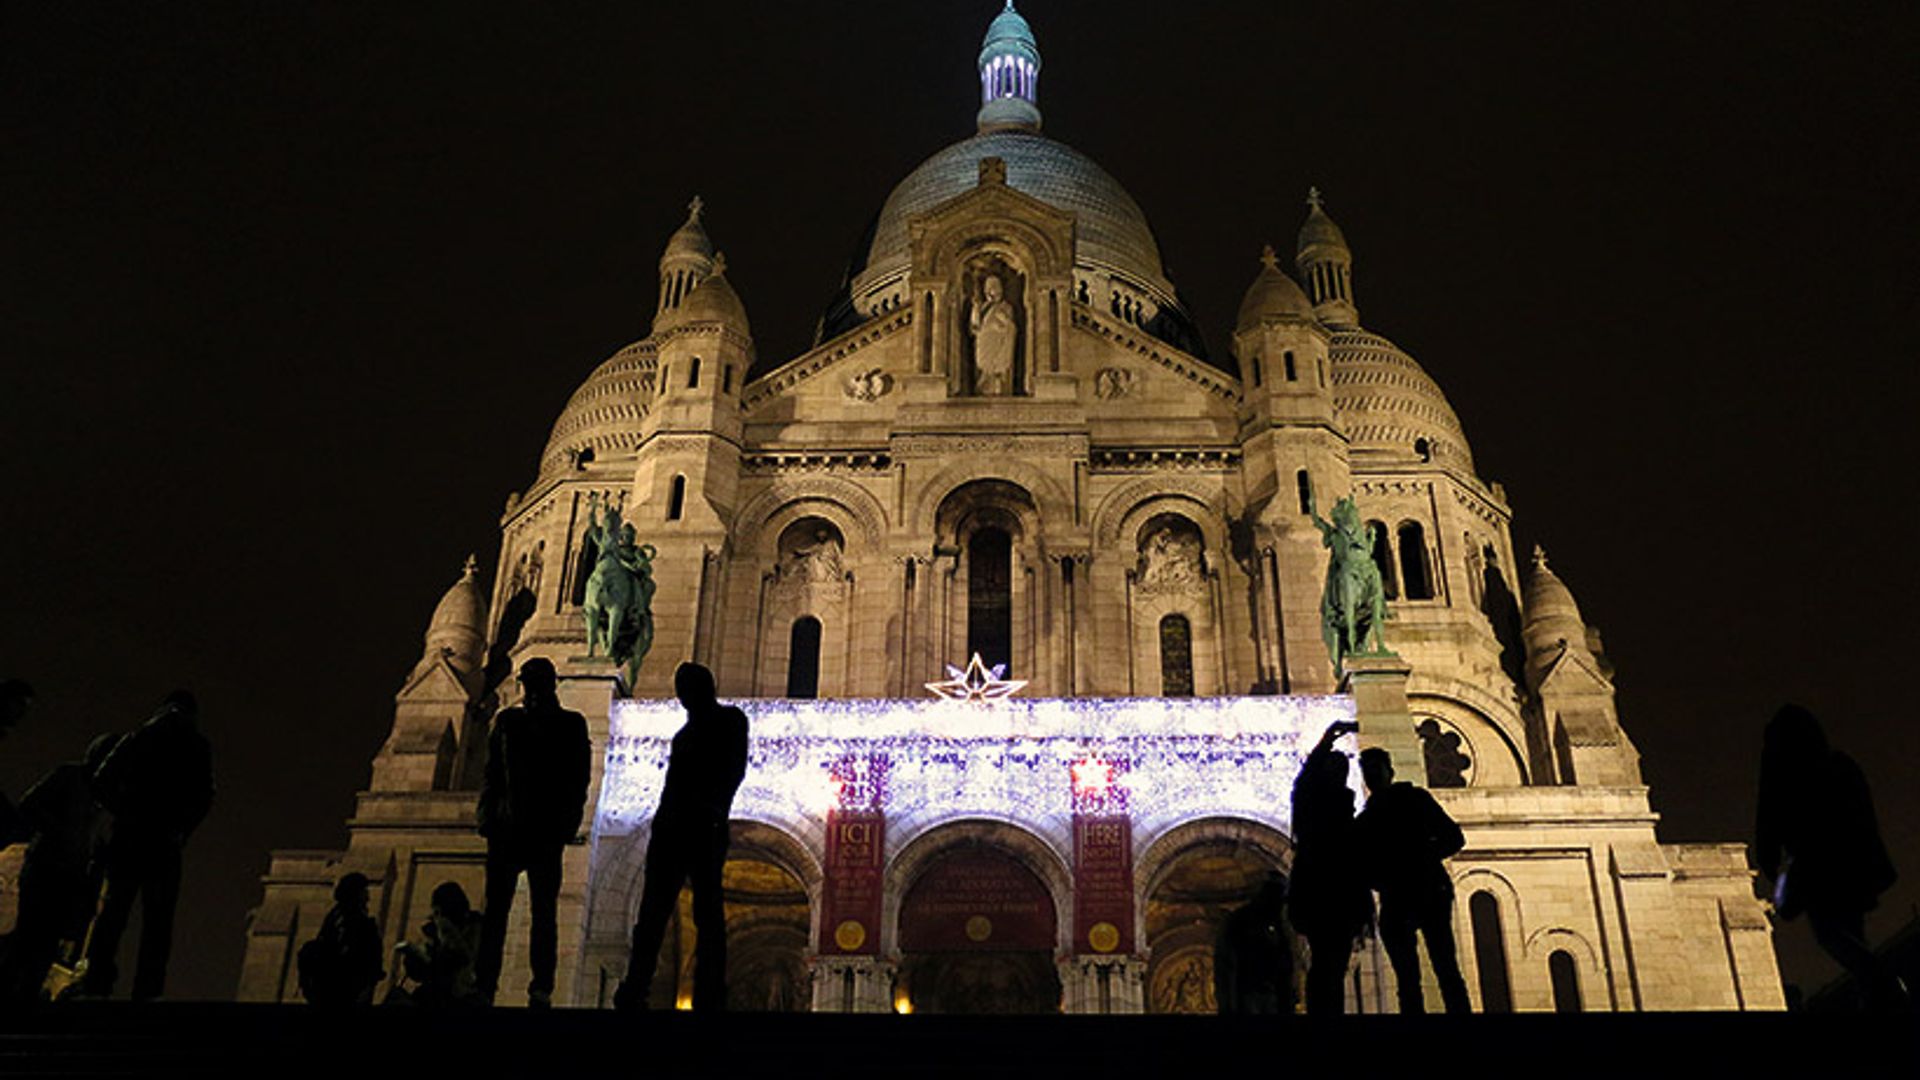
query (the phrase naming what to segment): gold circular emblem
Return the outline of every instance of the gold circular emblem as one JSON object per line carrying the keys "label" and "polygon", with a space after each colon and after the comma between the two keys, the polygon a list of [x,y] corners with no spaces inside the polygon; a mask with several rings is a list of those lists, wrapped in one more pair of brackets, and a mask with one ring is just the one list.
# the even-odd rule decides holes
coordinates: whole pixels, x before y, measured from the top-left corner
{"label": "gold circular emblem", "polygon": [[834,934],[835,943],[841,950],[851,952],[861,947],[864,943],[867,935],[864,926],[856,920],[845,920],[836,927]]}
{"label": "gold circular emblem", "polygon": [[1118,928],[1109,922],[1099,922],[1090,928],[1088,938],[1090,944],[1095,951],[1101,953],[1110,953],[1119,945],[1120,935]]}
{"label": "gold circular emblem", "polygon": [[967,920],[964,927],[966,936],[973,942],[984,942],[991,936],[993,928],[991,921],[986,916],[976,915]]}

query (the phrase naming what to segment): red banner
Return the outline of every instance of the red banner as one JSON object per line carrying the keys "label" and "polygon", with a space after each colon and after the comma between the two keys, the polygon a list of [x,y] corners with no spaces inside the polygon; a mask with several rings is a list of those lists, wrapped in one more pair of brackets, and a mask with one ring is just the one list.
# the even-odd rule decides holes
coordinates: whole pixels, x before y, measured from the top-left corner
{"label": "red banner", "polygon": [[1128,954],[1134,950],[1134,903],[1131,825],[1127,815],[1073,815],[1075,890],[1074,952],[1082,954]]}
{"label": "red banner", "polygon": [[1134,904],[1131,824],[1128,811],[1127,760],[1093,754],[1071,765],[1075,890],[1073,950],[1078,954],[1130,954],[1134,949]]}
{"label": "red banner", "polygon": [[828,815],[821,919],[817,949],[821,955],[868,955],[878,953],[882,894],[882,862],[884,843],[884,816],[878,812],[833,810]]}

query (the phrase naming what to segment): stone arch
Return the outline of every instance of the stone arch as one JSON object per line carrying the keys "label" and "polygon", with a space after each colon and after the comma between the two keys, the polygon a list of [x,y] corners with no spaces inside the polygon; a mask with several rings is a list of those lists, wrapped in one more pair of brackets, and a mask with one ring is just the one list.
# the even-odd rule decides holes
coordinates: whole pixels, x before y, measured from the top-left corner
{"label": "stone arch", "polygon": [[[1136,528],[1156,510],[1151,504],[1162,502],[1192,504],[1196,509],[1186,512],[1201,528],[1211,550],[1227,551],[1226,523],[1238,512],[1237,503],[1222,486],[1184,477],[1142,477],[1126,483],[1101,500],[1092,517],[1094,542],[1097,548],[1113,548],[1130,527]],[[1167,505],[1162,510],[1179,512],[1177,505]]]}
{"label": "stone arch", "polygon": [[1474,936],[1471,913],[1473,894],[1483,891],[1490,893],[1497,904],[1509,994],[1517,1005],[1523,985],[1518,965],[1526,953],[1524,912],[1519,891],[1505,874],[1484,866],[1475,866],[1455,876],[1456,901],[1454,905],[1455,933],[1462,973],[1478,997],[1485,993],[1479,982],[1479,958],[1484,945]]}
{"label": "stone arch", "polygon": [[1063,955],[1071,951],[1073,897],[1070,863],[1055,846],[1020,822],[972,815],[925,825],[892,849],[884,874],[880,948],[883,955],[898,955],[901,907],[910,887],[936,858],[960,847],[984,845],[1010,857],[1040,878],[1054,904],[1056,927],[1055,952]]}
{"label": "stone arch", "polygon": [[[1418,718],[1421,714],[1437,716],[1458,731],[1475,759],[1470,787],[1523,785],[1529,782],[1524,755],[1507,727],[1495,721],[1483,706],[1491,703],[1489,696],[1458,680],[1449,680],[1444,690],[1412,689],[1408,699],[1410,711]],[[1468,694],[1482,698],[1481,704],[1464,699]]]}
{"label": "stone arch", "polygon": [[1134,876],[1135,910],[1135,939],[1143,949],[1147,940],[1147,902],[1181,857],[1203,847],[1228,845],[1251,848],[1285,872],[1291,869],[1294,848],[1291,838],[1276,825],[1244,817],[1204,816],[1187,820],[1149,833],[1143,830],[1137,835]]}
{"label": "stone arch", "polygon": [[735,516],[737,550],[755,552],[769,534],[775,538],[791,522],[805,516],[823,516],[839,525],[851,543],[856,534],[865,550],[877,550],[889,527],[882,503],[861,485],[835,476],[782,478],[749,500]]}
{"label": "stone arch", "polygon": [[1060,521],[1063,525],[1070,516],[1072,504],[1058,483],[1038,467],[1010,455],[993,457],[968,457],[949,464],[921,483],[903,522],[914,536],[930,536],[934,534],[938,510],[951,494],[967,484],[979,480],[999,480],[1023,488],[1034,501],[1039,525],[1034,538],[1038,541],[1048,521]]}
{"label": "stone arch", "polygon": [[1016,259],[1029,265],[1029,274],[1038,277],[1070,273],[1072,266],[1071,252],[1062,250],[1048,231],[1003,213],[953,224],[948,227],[928,251],[924,270],[943,278],[965,258],[983,252]]}
{"label": "stone arch", "polygon": [[1136,864],[1136,942],[1146,958],[1146,1007],[1153,1012],[1208,1012],[1213,1008],[1212,951],[1221,924],[1227,913],[1252,897],[1267,869],[1289,869],[1293,846],[1282,832],[1262,823],[1239,817],[1209,817],[1189,821],[1154,838]]}

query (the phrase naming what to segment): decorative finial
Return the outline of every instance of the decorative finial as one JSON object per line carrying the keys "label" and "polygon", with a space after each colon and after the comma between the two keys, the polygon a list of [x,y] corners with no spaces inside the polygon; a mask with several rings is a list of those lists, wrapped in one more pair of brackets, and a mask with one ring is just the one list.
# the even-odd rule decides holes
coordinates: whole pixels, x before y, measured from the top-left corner
{"label": "decorative finial", "polygon": [[1277,255],[1274,247],[1269,243],[1263,246],[1261,261],[1264,267],[1269,270],[1277,270]]}
{"label": "decorative finial", "polygon": [[465,562],[463,570],[463,580],[471,580],[475,578],[477,574],[477,560],[475,555],[470,553]]}
{"label": "decorative finial", "polygon": [[1535,570],[1540,571],[1548,570],[1547,556],[1542,545],[1536,544],[1533,549],[1532,556],[1532,564]]}
{"label": "decorative finial", "polygon": [[1312,210],[1319,211],[1323,211],[1323,202],[1321,193],[1317,186],[1310,186],[1307,199],[1307,203]]}
{"label": "decorative finial", "polygon": [[723,252],[716,252],[713,258],[711,275],[717,277],[725,274],[727,267],[726,258]]}
{"label": "decorative finial", "polygon": [[700,196],[695,195],[688,204],[689,214],[689,221],[694,222],[698,222],[703,214],[704,208],[704,201]]}

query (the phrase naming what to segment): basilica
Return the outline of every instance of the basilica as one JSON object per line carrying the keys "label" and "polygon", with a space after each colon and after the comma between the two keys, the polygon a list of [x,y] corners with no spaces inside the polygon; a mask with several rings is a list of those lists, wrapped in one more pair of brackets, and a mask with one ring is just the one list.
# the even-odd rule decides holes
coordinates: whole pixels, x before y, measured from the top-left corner
{"label": "basilica", "polygon": [[[514,695],[513,669],[535,655],[559,666],[563,703],[587,716],[595,748],[587,827],[565,856],[558,1004],[605,1006],[624,972],[652,811],[680,713],[670,694],[675,664],[698,660],[752,720],[752,752],[725,872],[730,1004],[736,1009],[898,1012],[1211,1012],[1212,947],[1219,920],[1291,859],[1289,792],[1302,759],[1331,722],[1358,721],[1358,746],[1381,746],[1463,826],[1467,847],[1451,860],[1462,968],[1481,1011],[1775,1009],[1784,1006],[1769,927],[1741,844],[1662,844],[1604,647],[1542,551],[1515,552],[1507,493],[1478,473],[1467,436],[1439,385],[1410,354],[1362,321],[1357,257],[1317,191],[1309,194],[1294,250],[1254,255],[1234,325],[1202,330],[1184,308],[1143,211],[1111,174],[1042,128],[1037,37],[1009,0],[981,46],[976,132],[929,157],[891,189],[806,353],[763,356],[715,242],[727,215],[696,200],[660,255],[658,301],[646,335],[585,373],[526,483],[506,504],[492,573],[470,561],[437,607],[339,851],[275,851],[248,927],[240,1000],[296,999],[294,954],[317,929],[339,874],[366,872],[388,946],[418,931],[434,886],[452,879],[480,897],[484,853],[473,815],[490,717]],[[632,677],[589,649],[583,613],[601,506],[616,507],[652,552],[651,648]],[[1366,525],[1387,603],[1381,650],[1334,661],[1323,634],[1324,516],[1350,496]],[[685,1005],[695,936],[684,895],[651,1000]],[[1349,1009],[1392,1011],[1394,979],[1375,942],[1351,957]],[[515,906],[501,1001],[516,1001],[527,980],[525,900]]]}

